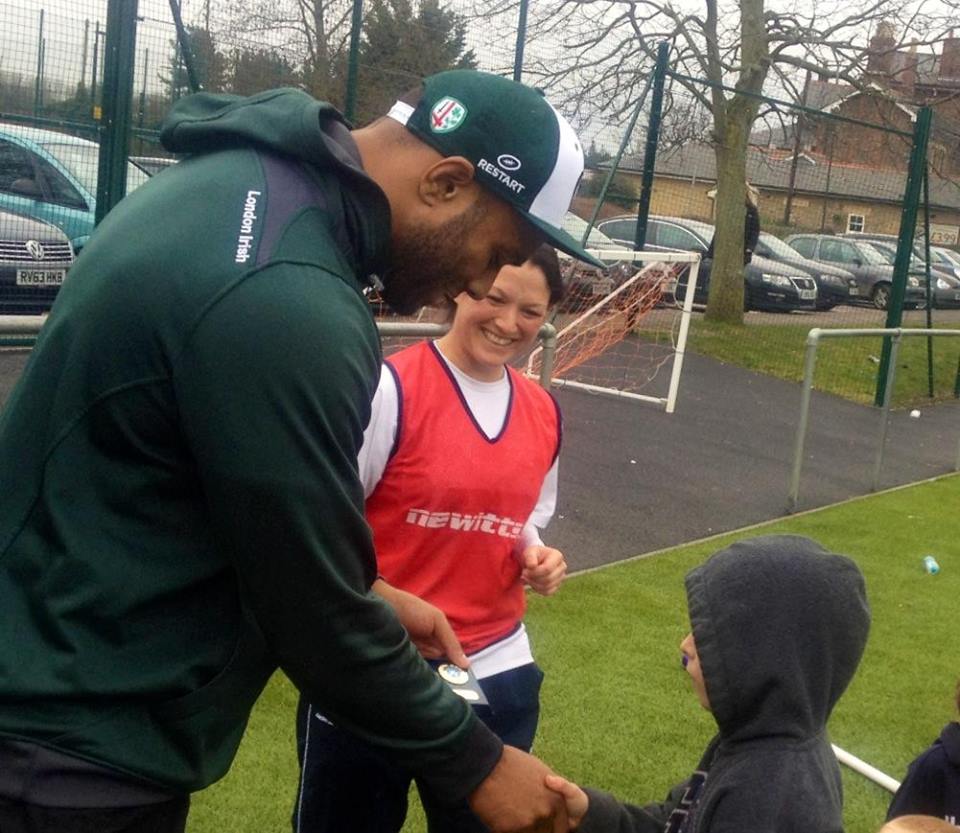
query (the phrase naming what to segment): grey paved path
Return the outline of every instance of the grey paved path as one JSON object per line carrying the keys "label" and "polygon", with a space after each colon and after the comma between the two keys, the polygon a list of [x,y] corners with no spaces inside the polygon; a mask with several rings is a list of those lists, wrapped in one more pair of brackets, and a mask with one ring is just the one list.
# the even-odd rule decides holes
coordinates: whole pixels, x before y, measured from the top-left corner
{"label": "grey paved path", "polygon": [[[565,551],[573,568],[593,566],[785,515],[801,387],[696,355],[687,355],[676,412],[671,416],[651,406],[566,390],[556,392],[566,419],[558,513],[545,538]],[[880,410],[854,404],[830,395],[813,394],[799,510],[820,506],[870,492],[880,424]],[[960,403],[951,402],[924,408],[918,420],[901,411],[892,413],[881,488],[928,478],[952,471],[960,438]]]}
{"label": "grey paved path", "polygon": [[[774,379],[695,355],[687,355],[676,414],[668,415],[651,406],[566,390],[556,392],[566,418],[558,514],[544,537],[564,550],[573,569],[594,566],[784,515],[800,393],[799,385]],[[829,504],[870,490],[879,426],[879,411],[823,394],[814,395],[799,509]],[[960,438],[960,403],[952,402],[925,408],[919,420],[901,411],[892,414],[882,487],[920,480],[952,471]],[[0,404],[4,400],[26,361],[26,352],[0,351]]]}

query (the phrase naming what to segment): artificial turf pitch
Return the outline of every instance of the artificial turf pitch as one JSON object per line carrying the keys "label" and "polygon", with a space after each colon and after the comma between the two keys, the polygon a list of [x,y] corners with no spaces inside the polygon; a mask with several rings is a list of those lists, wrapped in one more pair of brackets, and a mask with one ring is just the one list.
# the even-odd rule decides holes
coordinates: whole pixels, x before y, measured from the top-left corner
{"label": "artificial turf pitch", "polygon": [[[571,577],[555,598],[531,596],[527,624],[538,661],[546,673],[536,753],[563,775],[637,803],[662,799],[670,786],[688,776],[713,730],[712,718],[698,706],[679,662],[678,644],[688,628],[682,582],[685,572],[734,539],[772,533],[801,533],[854,558],[865,574],[873,618],[870,641],[858,674],[835,711],[829,728],[833,742],[900,780],[908,764],[956,714],[952,699],[960,672],[960,627],[957,623],[957,600],[960,596],[960,476],[953,476],[861,499]],[[293,727],[296,692],[283,675],[276,675],[255,709],[236,762],[227,778],[194,797],[188,833],[262,833],[288,830],[297,774]],[[890,794],[844,767],[846,833],[874,833],[882,822]],[[415,800],[404,833],[421,833],[426,829]],[[921,561],[925,554],[934,554],[942,569],[936,576],[925,573]]]}

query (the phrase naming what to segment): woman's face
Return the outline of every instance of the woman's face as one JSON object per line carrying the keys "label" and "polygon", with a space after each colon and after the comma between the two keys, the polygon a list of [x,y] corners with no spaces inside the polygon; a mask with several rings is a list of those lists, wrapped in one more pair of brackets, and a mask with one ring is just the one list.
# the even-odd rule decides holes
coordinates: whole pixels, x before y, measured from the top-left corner
{"label": "woman's face", "polygon": [[549,309],[549,290],[545,275],[539,267],[528,261],[521,266],[502,266],[487,296],[477,301],[465,293],[457,296],[455,316],[450,332],[444,342],[448,357],[467,374],[483,381],[494,381],[502,376],[504,365],[529,350],[535,342],[539,329],[546,319]]}

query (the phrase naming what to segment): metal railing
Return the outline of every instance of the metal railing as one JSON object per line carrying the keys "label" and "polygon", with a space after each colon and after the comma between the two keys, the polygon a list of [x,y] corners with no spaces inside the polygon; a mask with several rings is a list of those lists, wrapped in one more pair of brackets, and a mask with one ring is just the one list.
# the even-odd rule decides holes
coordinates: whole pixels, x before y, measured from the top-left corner
{"label": "metal railing", "polygon": [[[0,316],[0,346],[32,346],[47,316]],[[433,338],[443,335],[448,329],[449,325],[439,324],[378,321],[377,326],[380,336]],[[551,323],[544,323],[537,334],[543,350],[543,359],[539,376],[539,384],[548,390],[550,386],[557,341],[557,331]]]}
{"label": "metal railing", "polygon": [[[802,467],[804,446],[809,416],[810,403],[816,360],[817,347],[824,338],[890,337],[890,360],[887,364],[881,412],[879,440],[871,487],[875,491],[879,486],[888,431],[891,400],[897,369],[897,356],[901,339],[905,337],[960,337],[960,330],[929,329],[877,328],[853,329],[829,329],[813,328],[807,336],[800,414],[798,422],[788,497],[787,512],[794,512],[797,508]],[[960,438],[958,438],[957,455],[953,469],[960,472]]]}

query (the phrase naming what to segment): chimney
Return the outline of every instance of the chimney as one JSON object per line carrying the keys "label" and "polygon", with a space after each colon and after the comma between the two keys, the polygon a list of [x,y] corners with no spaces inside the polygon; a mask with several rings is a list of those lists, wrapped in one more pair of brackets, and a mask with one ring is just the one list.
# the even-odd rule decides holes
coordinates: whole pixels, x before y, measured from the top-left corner
{"label": "chimney", "polygon": [[896,48],[895,29],[893,24],[888,21],[880,21],[876,33],[871,39],[868,50],[867,73],[884,76],[890,76],[894,69],[893,65]]}
{"label": "chimney", "polygon": [[918,57],[917,54],[917,43],[914,39],[911,43],[909,51],[903,58],[902,68],[897,74],[897,80],[907,94],[912,94],[916,84],[917,78]]}
{"label": "chimney", "polygon": [[954,31],[951,29],[948,37],[944,39],[942,47],[942,52],[939,70],[939,77],[944,80],[960,80],[960,38],[954,37]]}

